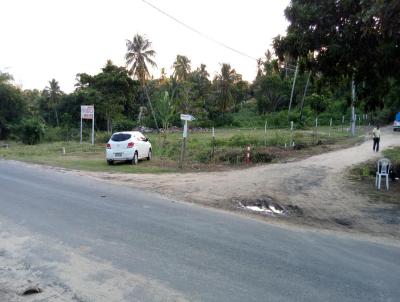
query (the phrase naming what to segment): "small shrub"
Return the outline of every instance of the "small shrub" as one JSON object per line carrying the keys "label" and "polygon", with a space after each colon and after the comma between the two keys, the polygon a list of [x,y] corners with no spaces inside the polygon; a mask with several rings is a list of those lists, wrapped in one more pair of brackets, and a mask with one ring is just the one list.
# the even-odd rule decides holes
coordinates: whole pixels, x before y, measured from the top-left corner
{"label": "small shrub", "polygon": [[243,160],[244,154],[242,150],[235,149],[235,150],[224,151],[220,151],[218,155],[218,160],[224,162],[231,164],[238,164],[243,162]]}
{"label": "small shrub", "polygon": [[98,143],[104,144],[107,143],[111,136],[111,133],[105,132],[96,132],[95,135],[95,142]]}
{"label": "small shrub", "polygon": [[259,149],[261,150],[256,150],[253,155],[252,160],[253,163],[268,163],[272,161],[275,157],[275,156],[264,149]]}
{"label": "small shrub", "polygon": [[289,142],[289,138],[287,137],[283,134],[276,132],[273,138],[269,138],[267,141],[267,144],[271,146],[282,146]]}
{"label": "small shrub", "polygon": [[62,129],[57,127],[47,127],[45,130],[43,138],[43,141],[48,142],[53,142],[62,141],[63,139],[62,135],[63,133]]}
{"label": "small shrub", "polygon": [[42,139],[44,135],[45,131],[45,127],[43,123],[40,121],[36,119],[30,118],[32,119],[26,119],[22,121],[19,127],[19,137],[24,144],[33,145],[39,143]]}

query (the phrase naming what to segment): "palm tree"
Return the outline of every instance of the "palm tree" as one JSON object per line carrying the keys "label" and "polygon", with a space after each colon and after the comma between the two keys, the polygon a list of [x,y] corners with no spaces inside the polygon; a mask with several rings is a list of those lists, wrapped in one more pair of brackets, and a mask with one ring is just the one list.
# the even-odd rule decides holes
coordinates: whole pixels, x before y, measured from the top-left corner
{"label": "palm tree", "polygon": [[49,86],[46,87],[44,93],[45,91],[45,93],[49,99],[49,107],[54,110],[55,114],[56,122],[58,128],[59,126],[59,122],[57,109],[58,101],[61,95],[62,95],[62,91],[61,91],[58,83],[55,79],[51,79],[53,80],[49,81]]}
{"label": "palm tree", "polygon": [[176,59],[173,65],[174,71],[173,76],[176,78],[177,82],[185,82],[188,78],[189,75],[191,71],[191,67],[190,65],[191,61],[185,56],[181,55],[177,55]]}
{"label": "palm tree", "polygon": [[151,42],[144,36],[136,34],[131,41],[127,40],[126,44],[127,48],[127,52],[125,56],[127,66],[130,74],[138,79],[147,97],[157,130],[158,130],[158,126],[157,122],[151,101],[146,86],[146,82],[150,75],[148,68],[148,64],[155,68],[158,65],[152,60],[156,53],[151,47]]}
{"label": "palm tree", "polygon": [[240,76],[236,73],[235,69],[231,69],[230,64],[222,63],[221,73],[216,75],[214,80],[216,84],[218,91],[219,95],[218,99],[221,112],[226,112],[230,110],[234,104],[234,99],[232,93],[235,83],[239,80]]}
{"label": "palm tree", "polygon": [[189,106],[189,98],[190,84],[188,83],[188,79],[191,71],[190,60],[185,56],[181,55],[177,55],[175,62],[174,62],[172,67],[174,68],[173,76],[174,80],[178,88],[178,86],[182,88],[183,94],[183,98],[182,109],[186,112],[190,111]]}

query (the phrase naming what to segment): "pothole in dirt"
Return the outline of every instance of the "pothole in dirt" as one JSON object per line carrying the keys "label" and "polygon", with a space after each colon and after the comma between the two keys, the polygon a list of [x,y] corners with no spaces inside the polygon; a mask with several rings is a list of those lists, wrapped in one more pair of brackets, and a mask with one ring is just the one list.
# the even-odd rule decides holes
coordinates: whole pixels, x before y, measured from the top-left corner
{"label": "pothole in dirt", "polygon": [[303,216],[303,210],[299,207],[295,205],[284,205],[274,200],[270,197],[262,197],[264,198],[250,199],[233,199],[233,203],[234,202],[238,208],[257,213],[274,216]]}
{"label": "pothole in dirt", "polygon": [[353,227],[353,223],[350,219],[342,218],[335,218],[334,221],[335,223],[348,228],[352,228]]}
{"label": "pothole in dirt", "polygon": [[28,295],[38,294],[42,292],[42,289],[38,287],[30,287],[26,289],[21,293],[21,296],[30,296]]}

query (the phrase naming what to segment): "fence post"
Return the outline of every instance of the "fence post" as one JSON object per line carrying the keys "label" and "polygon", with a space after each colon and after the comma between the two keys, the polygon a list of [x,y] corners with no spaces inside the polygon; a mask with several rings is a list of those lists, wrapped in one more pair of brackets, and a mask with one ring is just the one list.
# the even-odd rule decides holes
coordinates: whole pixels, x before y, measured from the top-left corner
{"label": "fence post", "polygon": [[342,128],[342,133],[344,129],[344,115],[342,115],[342,126],[341,124]]}
{"label": "fence post", "polygon": [[329,134],[329,138],[331,136],[332,124],[332,116],[330,119],[330,125]]}
{"label": "fence post", "polygon": [[212,151],[211,158],[214,159],[215,145],[215,131],[213,126],[212,129]]}
{"label": "fence post", "polygon": [[318,117],[316,117],[315,122],[316,136],[315,134],[316,140],[317,145],[318,143]]}
{"label": "fence post", "polygon": [[290,146],[293,146],[293,125],[294,125],[293,121],[291,121],[290,126]]}
{"label": "fence post", "polygon": [[267,145],[267,119],[265,123],[264,136],[264,144],[266,148]]}

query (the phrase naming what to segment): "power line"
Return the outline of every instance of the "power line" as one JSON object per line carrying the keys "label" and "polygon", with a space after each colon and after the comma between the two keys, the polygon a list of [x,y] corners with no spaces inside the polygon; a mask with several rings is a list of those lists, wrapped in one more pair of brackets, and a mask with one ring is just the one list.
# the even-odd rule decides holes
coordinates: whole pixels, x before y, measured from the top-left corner
{"label": "power line", "polygon": [[192,31],[206,39],[207,39],[227,49],[240,55],[248,58],[252,60],[257,60],[256,58],[234,48],[207,35],[198,30],[191,26],[181,21],[163,10],[157,7],[151,3],[145,0],[142,0],[144,3],[176,22],[186,28]]}

